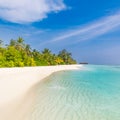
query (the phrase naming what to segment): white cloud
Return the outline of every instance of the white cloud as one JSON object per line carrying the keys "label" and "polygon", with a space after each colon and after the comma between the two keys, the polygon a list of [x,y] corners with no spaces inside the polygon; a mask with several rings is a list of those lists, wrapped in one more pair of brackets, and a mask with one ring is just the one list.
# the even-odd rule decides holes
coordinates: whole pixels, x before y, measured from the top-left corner
{"label": "white cloud", "polygon": [[[71,40],[69,39],[74,38],[75,41],[76,37],[78,39],[74,42],[78,42],[83,40],[87,40],[100,36],[104,34],[106,34],[114,30],[119,27],[120,27],[120,12],[116,13],[116,14],[104,17],[96,21],[91,23],[78,28],[79,27],[75,28],[71,29],[73,30],[70,30],[66,31],[68,30],[63,31],[63,33],[59,36],[55,37],[50,41],[48,42],[54,42],[66,40]],[[71,42],[73,42],[72,40]]]}
{"label": "white cloud", "polygon": [[29,23],[37,21],[42,20],[47,17],[48,14],[52,12],[57,12],[61,10],[66,9],[66,7],[63,1],[64,0],[0,0],[0,18],[11,22],[18,23]]}

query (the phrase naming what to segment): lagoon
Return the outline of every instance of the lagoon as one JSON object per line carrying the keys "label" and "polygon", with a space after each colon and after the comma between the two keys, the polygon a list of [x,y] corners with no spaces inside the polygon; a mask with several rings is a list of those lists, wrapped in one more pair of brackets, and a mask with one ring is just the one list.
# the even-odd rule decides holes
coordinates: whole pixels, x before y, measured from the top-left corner
{"label": "lagoon", "polygon": [[31,120],[119,120],[120,118],[120,67],[118,66],[112,66],[90,65],[85,65],[81,70],[63,71],[52,74],[52,75],[43,81],[38,85],[37,92],[36,101],[34,105],[33,106],[33,110],[31,114]]}

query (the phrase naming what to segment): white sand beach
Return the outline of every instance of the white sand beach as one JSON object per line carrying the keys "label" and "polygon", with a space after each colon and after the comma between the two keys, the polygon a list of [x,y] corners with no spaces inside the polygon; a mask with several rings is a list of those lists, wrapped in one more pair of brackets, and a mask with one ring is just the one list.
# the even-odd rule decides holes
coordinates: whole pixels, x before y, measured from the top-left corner
{"label": "white sand beach", "polygon": [[0,120],[28,120],[27,116],[29,113],[31,109],[31,106],[33,102],[35,99],[35,85],[38,84],[39,84],[39,82],[53,73],[58,71],[65,70],[71,70],[78,69],[82,68],[82,65],[58,65],[60,66],[55,66],[37,67],[32,67],[14,68],[1,68],[0,71]]}

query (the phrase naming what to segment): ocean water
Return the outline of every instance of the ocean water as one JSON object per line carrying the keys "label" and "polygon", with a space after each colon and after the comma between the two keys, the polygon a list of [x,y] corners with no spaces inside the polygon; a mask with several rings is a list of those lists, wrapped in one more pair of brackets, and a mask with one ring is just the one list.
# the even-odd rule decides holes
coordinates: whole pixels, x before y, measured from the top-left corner
{"label": "ocean water", "polygon": [[45,80],[40,83],[37,90],[37,98],[35,103],[33,107],[33,110],[31,114],[31,120],[120,120],[120,66],[115,66],[85,65],[82,70],[67,71],[63,71],[59,72],[53,74]]}

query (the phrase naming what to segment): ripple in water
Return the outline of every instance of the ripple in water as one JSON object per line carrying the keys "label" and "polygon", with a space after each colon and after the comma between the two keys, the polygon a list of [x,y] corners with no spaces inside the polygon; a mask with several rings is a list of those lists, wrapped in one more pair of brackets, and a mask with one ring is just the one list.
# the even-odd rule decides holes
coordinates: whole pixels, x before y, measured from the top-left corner
{"label": "ripple in water", "polygon": [[84,67],[84,70],[76,71],[59,72],[52,75],[40,84],[37,91],[37,99],[33,109],[33,111],[31,115],[31,120],[120,120],[120,70],[117,66],[117,70],[116,71],[115,67],[103,66],[93,66],[89,65]]}

